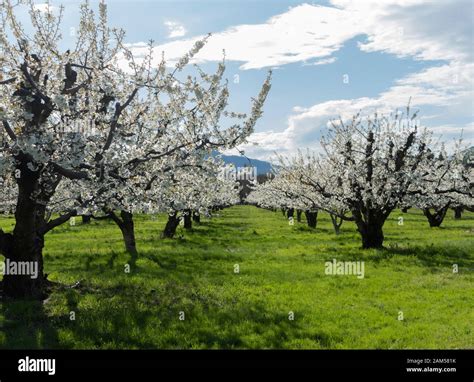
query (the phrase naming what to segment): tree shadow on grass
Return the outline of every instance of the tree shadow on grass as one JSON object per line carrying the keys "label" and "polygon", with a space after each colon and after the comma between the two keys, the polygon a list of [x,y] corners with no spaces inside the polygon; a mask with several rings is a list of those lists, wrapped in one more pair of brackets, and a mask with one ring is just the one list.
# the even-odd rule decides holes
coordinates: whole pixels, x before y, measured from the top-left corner
{"label": "tree shadow on grass", "polygon": [[[341,341],[322,330],[305,326],[303,313],[295,312],[296,320],[289,320],[288,313],[285,309],[276,309],[269,307],[265,299],[249,300],[243,294],[238,296],[212,292],[193,281],[186,282],[170,280],[152,289],[128,284],[119,284],[108,287],[89,285],[85,284],[76,290],[68,292],[68,308],[77,310],[76,322],[64,325],[72,341],[69,347],[163,349],[216,348],[223,349],[264,347],[265,348],[280,349],[286,348],[290,342],[314,343],[314,348],[328,348],[334,345],[334,341]],[[83,297],[93,302],[78,308],[77,304]],[[185,312],[186,320],[180,321],[179,312]]]}
{"label": "tree shadow on grass", "polygon": [[[177,254],[170,251],[162,251],[158,253],[151,251],[142,251],[139,258],[146,259],[151,261],[160,267],[160,271],[154,270],[155,274],[165,278],[170,278],[180,280],[180,282],[193,282],[196,278],[203,277],[214,277],[219,281],[223,276],[223,267],[227,267],[230,273],[233,269],[233,265],[242,260],[241,256],[230,254],[232,253],[219,253],[199,251],[195,253],[181,253]],[[148,277],[153,277],[153,273],[148,272],[149,266],[141,264],[137,269],[144,277],[146,272]]]}
{"label": "tree shadow on grass", "polygon": [[177,265],[177,263],[174,256],[165,256],[167,255],[161,253],[157,254],[153,252],[149,251],[143,251],[140,253],[140,257],[148,259],[152,261],[156,264],[163,269],[171,270],[176,269]]}
{"label": "tree shadow on grass", "polygon": [[430,246],[406,246],[408,247],[392,246],[380,251],[374,256],[370,257],[377,262],[384,259],[389,259],[395,256],[412,256],[419,260],[423,265],[434,269],[437,267],[451,267],[456,263],[460,269],[461,268],[469,269],[474,272],[474,256],[469,253],[467,249],[456,247],[441,247],[432,245]]}
{"label": "tree shadow on grass", "polygon": [[248,336],[257,337],[256,344],[259,348],[274,349],[283,349],[288,348],[288,343],[301,340],[307,342],[308,340],[315,343],[314,348],[330,348],[334,343],[340,340],[321,330],[315,330],[318,328],[308,328],[303,326],[304,317],[302,313],[296,311],[294,320],[289,320],[289,313],[281,311],[277,312],[269,310],[263,301],[261,302],[253,302],[245,305],[239,304],[233,309],[226,309],[215,313],[215,324],[217,328],[223,330],[224,333],[219,336],[214,332],[203,333],[201,340],[204,343],[216,343],[220,349],[237,348],[243,348],[256,347],[249,341]]}
{"label": "tree shadow on grass", "polygon": [[433,230],[452,231],[458,231],[462,230],[468,232],[473,232],[474,227],[471,223],[470,225],[443,225],[439,227],[435,227],[431,229]]}
{"label": "tree shadow on grass", "polygon": [[77,313],[76,320],[67,327],[75,340],[76,338],[80,348],[102,348],[106,347],[113,348],[152,348],[154,343],[136,334],[140,332],[144,332],[148,322],[153,316],[152,312],[143,311],[132,299],[124,298],[123,303],[119,305],[106,303],[105,300],[92,308],[86,308],[78,309]]}
{"label": "tree shadow on grass", "polygon": [[[107,286],[81,282],[75,288],[59,286],[54,290],[50,303],[55,309],[59,308],[63,313],[48,315],[42,302],[3,302],[0,308],[1,338],[0,347],[8,349],[91,348],[151,349],[156,348],[170,349],[205,348],[285,348],[289,342],[300,341],[314,343],[314,347],[330,348],[335,339],[326,333],[302,325],[303,314],[296,312],[297,320],[289,320],[287,311],[269,308],[264,297],[249,301],[245,295],[228,294],[225,288],[217,286],[215,291],[199,284],[190,274],[188,280],[171,280],[149,287],[118,281],[113,285]],[[178,318],[180,310],[186,312],[186,322],[180,322]],[[60,344],[58,337],[59,328],[64,334]],[[75,311],[75,320],[70,320],[70,311]]]}
{"label": "tree shadow on grass", "polygon": [[54,323],[44,310],[44,306],[42,301],[13,301],[5,300],[1,302],[0,311],[0,316],[1,322],[0,331],[3,335],[0,344],[0,348],[5,349],[49,349],[58,348],[59,344],[57,332]]}
{"label": "tree shadow on grass", "polygon": [[244,229],[253,228],[252,225],[246,222],[236,221],[215,221],[211,220],[199,224],[197,227],[201,229],[199,231],[222,232],[222,230],[225,232],[234,232],[234,233],[240,229]]}

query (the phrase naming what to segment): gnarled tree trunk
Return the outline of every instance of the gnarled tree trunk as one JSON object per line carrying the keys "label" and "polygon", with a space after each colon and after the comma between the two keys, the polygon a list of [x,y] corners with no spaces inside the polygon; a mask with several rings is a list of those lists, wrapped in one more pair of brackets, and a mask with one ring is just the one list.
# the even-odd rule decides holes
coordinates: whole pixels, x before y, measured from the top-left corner
{"label": "gnarled tree trunk", "polygon": [[184,218],[184,228],[187,229],[192,229],[192,221],[191,210],[185,210],[183,214]]}
{"label": "gnarled tree trunk", "polygon": [[339,235],[340,233],[340,228],[342,225],[343,221],[342,217],[341,219],[340,217],[338,222],[338,216],[334,215],[335,214],[330,214],[330,217],[335,231],[336,235]]}
{"label": "gnarled tree trunk", "polygon": [[372,248],[377,249],[383,248],[384,235],[383,232],[383,226],[386,219],[377,218],[373,216],[367,221],[364,221],[356,217],[355,221],[359,232],[361,236],[362,240],[362,249],[370,249]]}
{"label": "gnarled tree trunk", "polygon": [[297,222],[301,222],[302,214],[302,210],[299,210],[298,208],[297,213]]}
{"label": "gnarled tree trunk", "polygon": [[137,257],[138,253],[136,246],[136,243],[134,227],[133,214],[127,211],[122,210],[119,217],[113,212],[110,213],[110,216],[114,222],[118,225],[122,233],[123,238],[126,251],[132,255]]}
{"label": "gnarled tree trunk", "polygon": [[177,216],[177,212],[172,213],[174,214],[169,214],[167,223],[162,233],[161,237],[164,238],[173,238],[175,234],[180,221],[179,217]]}
{"label": "gnarled tree trunk", "polygon": [[199,212],[195,211],[193,213],[193,220],[195,223],[199,223],[201,222],[200,217],[200,216]]}
{"label": "gnarled tree trunk", "polygon": [[383,212],[379,210],[370,210],[363,214],[358,210],[353,210],[352,212],[357,228],[357,229],[361,236],[363,249],[379,249],[383,248],[384,235],[383,232],[383,226],[387,217],[389,216],[390,212],[389,210]]}
{"label": "gnarled tree trunk", "polygon": [[458,220],[462,218],[463,207],[455,207],[454,210],[454,218]]}
{"label": "gnarled tree trunk", "polygon": [[44,222],[44,208],[40,208],[35,200],[34,194],[38,189],[38,173],[30,171],[24,166],[21,167],[21,177],[17,179],[18,187],[18,196],[15,214],[16,223],[12,234],[2,234],[2,247],[1,249],[2,253],[8,261],[16,263],[17,267],[21,264],[29,264],[31,272],[36,267],[37,277],[32,279],[33,274],[12,275],[4,274],[3,281],[3,292],[6,297],[32,299],[42,299],[46,297],[46,278],[43,272],[43,262],[42,251],[44,244],[44,235],[40,230],[39,222]]}
{"label": "gnarled tree trunk", "polygon": [[310,211],[308,210],[304,212],[306,217],[308,227],[312,228],[316,228],[317,223],[317,219],[318,211]]}
{"label": "gnarled tree trunk", "polygon": [[369,249],[373,248],[378,249],[383,248],[383,244],[384,238],[382,226],[378,224],[374,225],[368,225],[364,224],[362,227],[358,226],[358,230],[361,235],[362,239],[362,249]]}
{"label": "gnarled tree trunk", "polygon": [[434,213],[431,213],[430,209],[428,208],[423,209],[423,214],[427,217],[430,227],[440,227],[445,217],[449,207],[449,204],[440,209],[434,210]]}

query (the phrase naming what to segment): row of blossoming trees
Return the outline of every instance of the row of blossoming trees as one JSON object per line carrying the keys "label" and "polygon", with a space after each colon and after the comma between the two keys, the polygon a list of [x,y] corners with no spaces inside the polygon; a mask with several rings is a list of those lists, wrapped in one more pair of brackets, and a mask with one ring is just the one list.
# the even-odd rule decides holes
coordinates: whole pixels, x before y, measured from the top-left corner
{"label": "row of blossoming trees", "polygon": [[[204,45],[208,37],[200,41],[175,64],[166,63],[163,56],[157,65],[151,41],[143,58],[137,60],[124,42],[124,31],[108,27],[106,6],[101,2],[96,13],[85,3],[80,6],[80,18],[74,46],[66,47],[61,34],[62,7],[58,13],[37,11],[32,0],[22,0],[14,4],[6,0],[0,4],[0,122],[0,146],[1,210],[15,214],[15,225],[12,232],[6,233],[0,230],[0,253],[11,261],[33,261],[39,264],[40,277],[33,279],[26,275],[6,275],[3,279],[3,295],[16,298],[43,298],[50,284],[44,275],[42,252],[46,233],[77,215],[96,215],[112,218],[122,231],[127,249],[136,253],[132,213],[168,212],[171,216],[164,234],[171,235],[181,213],[189,217],[189,211],[203,211],[214,205],[234,202],[235,184],[217,176],[220,164],[210,154],[213,150],[228,149],[245,142],[262,113],[262,108],[270,87],[270,74],[252,104],[250,115],[228,111],[229,88],[223,78],[225,67],[223,61],[214,73],[208,74],[189,63]],[[18,20],[26,8],[29,12],[29,26],[34,32],[28,34]],[[185,66],[196,76],[183,75]]]}
{"label": "row of blossoming trees", "polygon": [[246,201],[263,207],[305,211],[309,226],[315,227],[318,209],[330,214],[336,233],[344,220],[354,221],[361,236],[363,248],[382,248],[384,239],[383,226],[390,213],[397,208],[416,207],[422,209],[432,226],[440,225],[449,207],[473,207],[474,170],[463,162],[463,152],[459,141],[453,153],[448,155],[443,144],[434,140],[429,131],[420,127],[415,113],[411,113],[409,108],[403,113],[398,111],[388,116],[373,115],[366,118],[358,114],[348,121],[333,121],[328,135],[321,140],[323,151],[320,155],[308,151],[289,158],[279,157],[279,164],[276,176],[268,182],[258,185]]}

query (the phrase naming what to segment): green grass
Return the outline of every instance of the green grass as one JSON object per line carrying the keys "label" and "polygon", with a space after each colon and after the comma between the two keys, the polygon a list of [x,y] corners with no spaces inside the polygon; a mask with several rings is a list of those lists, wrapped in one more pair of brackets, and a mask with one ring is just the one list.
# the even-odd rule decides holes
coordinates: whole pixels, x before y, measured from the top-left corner
{"label": "green grass", "polygon": [[[451,211],[442,228],[431,228],[419,211],[411,210],[404,217],[404,226],[397,225],[400,213],[394,213],[384,226],[386,250],[361,251],[359,237],[353,224],[344,222],[341,235],[335,236],[328,216],[320,213],[317,230],[310,230],[301,222],[291,227],[280,212],[272,212],[249,206],[237,206],[220,212],[220,216],[206,219],[189,233],[179,228],[177,239],[159,239],[165,217],[154,220],[147,216],[136,217],[137,239],[140,255],[135,261],[124,253],[119,229],[111,222],[94,222],[88,226],[60,226],[48,235],[44,252],[45,267],[50,279],[68,286],[81,279],[79,288],[57,288],[45,303],[21,302],[3,302],[0,309],[0,347],[5,348],[78,348],[93,349],[128,348],[312,348],[382,348],[474,348],[474,214],[464,214],[462,220],[453,220]],[[334,259],[352,261],[365,260],[365,277],[324,275],[324,262]],[[0,218],[0,227],[8,231],[14,221]],[[132,264],[132,272],[125,274],[125,264]],[[459,264],[459,273],[453,274],[453,263]],[[287,319],[290,311],[294,312],[294,321]],[[398,320],[399,311],[403,311],[404,321]],[[241,273],[234,273],[235,264],[239,265]],[[70,320],[70,311],[75,311],[75,320]],[[179,320],[180,311],[185,313],[184,321]]]}

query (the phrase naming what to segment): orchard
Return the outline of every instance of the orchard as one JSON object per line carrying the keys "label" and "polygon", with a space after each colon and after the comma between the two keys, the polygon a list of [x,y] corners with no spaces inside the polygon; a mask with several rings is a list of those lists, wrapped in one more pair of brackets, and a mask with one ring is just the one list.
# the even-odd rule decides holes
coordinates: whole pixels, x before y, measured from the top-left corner
{"label": "orchard", "polygon": [[[423,117],[407,92],[394,98],[400,104],[363,99],[319,102],[315,107],[296,107],[296,102],[306,105],[313,81],[326,84],[324,67],[337,60],[327,56],[340,47],[336,30],[307,41],[313,33],[293,20],[303,7],[302,21],[314,6],[305,4],[288,9],[289,21],[277,15],[264,24],[243,24],[215,34],[195,33],[196,38],[187,38],[188,29],[168,20],[163,25],[170,28],[167,43],[133,43],[137,30],[126,31],[112,24],[112,4],[81,2],[71,27],[66,8],[27,0],[0,0],[0,234],[0,348],[116,349],[145,348],[201,349],[468,348],[474,343],[472,322],[474,249],[474,171],[468,131],[445,139],[424,123],[434,114]],[[342,5],[325,15],[325,5],[316,7],[318,17],[337,17]],[[305,64],[289,80],[284,69],[298,62]],[[371,37],[362,50],[379,49],[380,40]],[[289,126],[285,131],[276,126],[287,111]],[[416,86],[409,85],[415,100],[425,100]],[[438,106],[449,102],[432,89]],[[361,35],[364,22],[349,26]],[[280,35],[280,29],[292,23],[294,28]],[[72,39],[63,35],[70,27],[75,31]],[[453,93],[462,83],[446,86]],[[349,85],[349,74],[343,74],[343,85]],[[326,41],[324,46],[310,47],[317,41]],[[340,92],[341,83],[328,89]]]}

